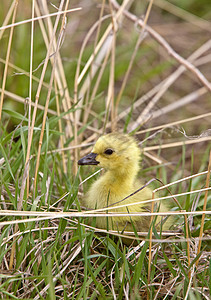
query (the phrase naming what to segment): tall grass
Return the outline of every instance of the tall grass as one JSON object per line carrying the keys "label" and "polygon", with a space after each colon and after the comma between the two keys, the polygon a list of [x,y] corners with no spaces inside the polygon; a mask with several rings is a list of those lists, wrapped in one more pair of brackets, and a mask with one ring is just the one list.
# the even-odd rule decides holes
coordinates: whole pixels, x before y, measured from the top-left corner
{"label": "tall grass", "polygon": [[[0,62],[1,77],[0,120],[0,174],[1,212],[0,258],[1,268],[0,293],[2,299],[209,299],[210,289],[210,187],[210,116],[210,57],[210,1],[204,1],[199,10],[196,1],[187,1],[180,7],[164,0],[154,1],[118,1],[83,2],[63,0],[51,2],[45,1],[12,1],[2,1],[0,36],[1,45]],[[90,185],[101,174],[91,167],[78,169],[77,160],[90,151],[98,136],[111,131],[127,132],[136,136],[143,151],[142,169],[139,175],[146,183],[156,178],[150,185],[154,192],[154,198],[169,202],[171,209],[167,215],[174,215],[174,223],[168,232],[156,231],[153,225],[157,213],[151,214],[152,225],[149,232],[122,233],[95,228],[95,219],[104,215],[111,217],[112,209],[88,212],[78,202]],[[132,239],[129,247],[124,244],[124,236]],[[92,216],[92,227],[87,221]]]}

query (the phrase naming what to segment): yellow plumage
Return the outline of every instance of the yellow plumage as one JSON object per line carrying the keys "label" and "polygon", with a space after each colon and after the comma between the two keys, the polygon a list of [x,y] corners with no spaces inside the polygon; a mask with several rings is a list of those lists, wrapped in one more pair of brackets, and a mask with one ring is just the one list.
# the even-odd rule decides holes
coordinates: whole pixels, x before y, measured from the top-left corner
{"label": "yellow plumage", "polygon": [[[104,208],[120,201],[131,194],[144,185],[144,184],[137,179],[137,175],[140,168],[139,163],[141,152],[139,147],[135,139],[129,135],[116,133],[112,133],[103,136],[98,139],[91,153],[79,160],[78,165],[97,165],[105,169],[105,173],[93,184],[86,195],[81,201],[82,205],[89,209],[95,209]],[[109,224],[109,229],[123,231],[121,230],[133,231],[133,227],[131,223],[131,219],[136,228],[137,231],[144,231],[149,229],[150,221],[150,217],[131,216],[123,216],[119,217],[96,217],[96,227],[106,229]],[[152,192],[147,186],[144,189],[120,203],[114,204],[115,207],[120,205],[134,203],[146,200],[152,198]],[[127,207],[116,208],[111,210],[113,212],[137,212],[150,211],[151,204],[147,205],[144,202],[143,205],[139,204]],[[162,211],[166,210],[163,206]]]}

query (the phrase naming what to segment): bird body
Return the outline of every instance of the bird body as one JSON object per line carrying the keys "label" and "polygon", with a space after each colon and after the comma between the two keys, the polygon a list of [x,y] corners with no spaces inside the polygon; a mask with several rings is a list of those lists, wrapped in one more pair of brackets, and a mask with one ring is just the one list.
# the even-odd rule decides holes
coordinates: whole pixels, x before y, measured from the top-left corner
{"label": "bird body", "polygon": [[[135,139],[129,135],[116,133],[112,133],[103,136],[98,139],[91,153],[79,160],[78,165],[97,165],[104,168],[105,172],[98,180],[94,182],[85,196],[81,201],[81,204],[89,209],[100,209],[112,206],[116,208],[109,210],[115,213],[132,213],[149,212],[152,204],[140,203],[142,201],[152,199],[152,192],[149,187],[144,187],[141,191],[129,197],[128,196],[133,193],[144,185],[141,181],[137,180],[137,175],[140,168],[139,163],[141,152],[139,147]],[[96,227],[106,229],[133,231],[133,225],[135,226],[137,231],[144,231],[149,229],[150,223],[150,217],[136,216],[127,216],[104,217],[96,217]],[[123,205],[135,203],[135,205],[122,207],[117,207]],[[120,201],[127,197],[124,201]]]}

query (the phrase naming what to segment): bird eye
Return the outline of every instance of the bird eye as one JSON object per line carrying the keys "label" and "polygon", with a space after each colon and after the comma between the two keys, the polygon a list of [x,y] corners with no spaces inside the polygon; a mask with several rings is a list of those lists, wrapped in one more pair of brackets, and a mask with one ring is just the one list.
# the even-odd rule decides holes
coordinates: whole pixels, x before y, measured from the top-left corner
{"label": "bird eye", "polygon": [[115,151],[111,149],[110,149],[106,149],[104,153],[108,155],[110,155]]}

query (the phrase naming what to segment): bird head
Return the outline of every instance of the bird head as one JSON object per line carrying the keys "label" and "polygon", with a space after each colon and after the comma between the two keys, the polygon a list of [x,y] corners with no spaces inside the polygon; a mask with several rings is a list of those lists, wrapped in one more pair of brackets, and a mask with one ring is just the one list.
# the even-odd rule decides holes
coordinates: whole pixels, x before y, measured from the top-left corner
{"label": "bird head", "polygon": [[99,138],[93,148],[92,152],[78,161],[78,165],[97,165],[115,173],[121,173],[122,175],[128,173],[134,173],[130,175],[136,175],[139,169],[139,161],[141,152],[136,140],[132,137],[126,134],[114,133],[110,133]]}

